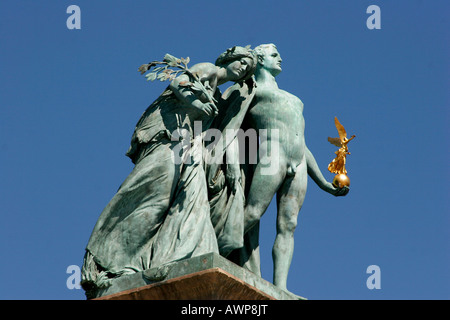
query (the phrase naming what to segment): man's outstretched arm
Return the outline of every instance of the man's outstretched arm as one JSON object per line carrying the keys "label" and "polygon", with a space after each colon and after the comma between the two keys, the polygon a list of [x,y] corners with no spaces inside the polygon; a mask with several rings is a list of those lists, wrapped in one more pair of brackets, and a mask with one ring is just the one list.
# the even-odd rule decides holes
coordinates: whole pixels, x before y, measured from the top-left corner
{"label": "man's outstretched arm", "polygon": [[310,150],[306,147],[306,154],[307,170],[308,174],[319,187],[323,190],[333,195],[338,196],[345,196],[349,191],[348,187],[341,188],[337,188],[332,185],[332,183],[328,182],[324,177],[321,171],[318,166],[316,161]]}

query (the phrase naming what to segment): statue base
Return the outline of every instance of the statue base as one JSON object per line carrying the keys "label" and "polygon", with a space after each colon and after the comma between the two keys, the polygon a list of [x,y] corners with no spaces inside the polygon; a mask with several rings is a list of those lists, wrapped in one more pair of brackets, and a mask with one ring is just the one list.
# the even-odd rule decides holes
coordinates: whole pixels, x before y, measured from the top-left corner
{"label": "statue base", "polygon": [[92,298],[96,300],[301,300],[305,298],[293,294],[277,287],[253,273],[237,265],[215,253],[211,253],[176,262],[157,268],[150,269],[130,275],[125,275],[111,281],[111,285],[97,292]]}

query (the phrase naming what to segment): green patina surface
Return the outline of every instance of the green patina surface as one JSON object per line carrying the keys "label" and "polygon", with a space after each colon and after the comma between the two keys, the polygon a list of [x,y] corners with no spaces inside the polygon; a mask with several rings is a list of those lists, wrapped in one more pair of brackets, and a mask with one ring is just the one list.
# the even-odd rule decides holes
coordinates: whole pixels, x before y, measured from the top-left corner
{"label": "green patina surface", "polygon": [[[349,188],[338,188],[324,178],[305,140],[305,124],[302,101],[294,95],[279,88],[275,78],[281,71],[281,56],[274,44],[259,45],[253,50],[248,47],[232,47],[218,57],[215,63],[199,63],[188,69],[189,59],[179,59],[168,54],[163,61],[153,61],[140,67],[139,71],[150,80],[170,80],[169,86],[143,113],[135,128],[127,154],[136,165],[99,217],[88,243],[82,270],[82,285],[88,295],[126,289],[140,277],[146,282],[165,279],[188,271],[195,272],[203,269],[207,263],[222,265],[238,278],[262,285],[259,249],[259,224],[273,197],[277,195],[277,233],[272,251],[274,264],[273,283],[282,292],[287,292],[287,281],[294,248],[294,232],[306,192],[308,175],[324,191],[335,196],[345,196]],[[239,132],[255,132],[254,149]],[[222,94],[217,86],[228,82],[235,83]],[[205,263],[198,256],[209,255]],[[272,286],[267,286],[268,294],[274,290]],[[243,268],[236,268],[229,260]]]}

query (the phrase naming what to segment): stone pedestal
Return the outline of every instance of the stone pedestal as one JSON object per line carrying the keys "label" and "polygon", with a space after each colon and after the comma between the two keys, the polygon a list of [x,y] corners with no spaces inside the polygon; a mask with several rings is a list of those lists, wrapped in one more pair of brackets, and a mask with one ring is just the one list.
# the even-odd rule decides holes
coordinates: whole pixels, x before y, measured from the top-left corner
{"label": "stone pedestal", "polygon": [[97,298],[97,300],[272,300],[274,298],[239,279],[219,268],[210,269],[183,276],[153,284],[148,285]]}
{"label": "stone pedestal", "polygon": [[236,265],[228,260],[215,253],[208,254],[172,263],[159,268],[149,269],[135,274],[123,276],[112,281],[110,286],[97,293],[95,300],[298,300],[305,299],[280,289],[253,273]]}

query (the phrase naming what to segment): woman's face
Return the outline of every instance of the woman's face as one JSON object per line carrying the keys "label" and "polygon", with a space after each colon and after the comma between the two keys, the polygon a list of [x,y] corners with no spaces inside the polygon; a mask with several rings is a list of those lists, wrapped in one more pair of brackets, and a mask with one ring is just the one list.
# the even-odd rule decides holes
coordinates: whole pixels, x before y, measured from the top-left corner
{"label": "woman's face", "polygon": [[226,67],[229,80],[234,81],[236,81],[242,79],[246,74],[247,73],[251,63],[253,62],[251,58],[246,57],[232,62]]}

